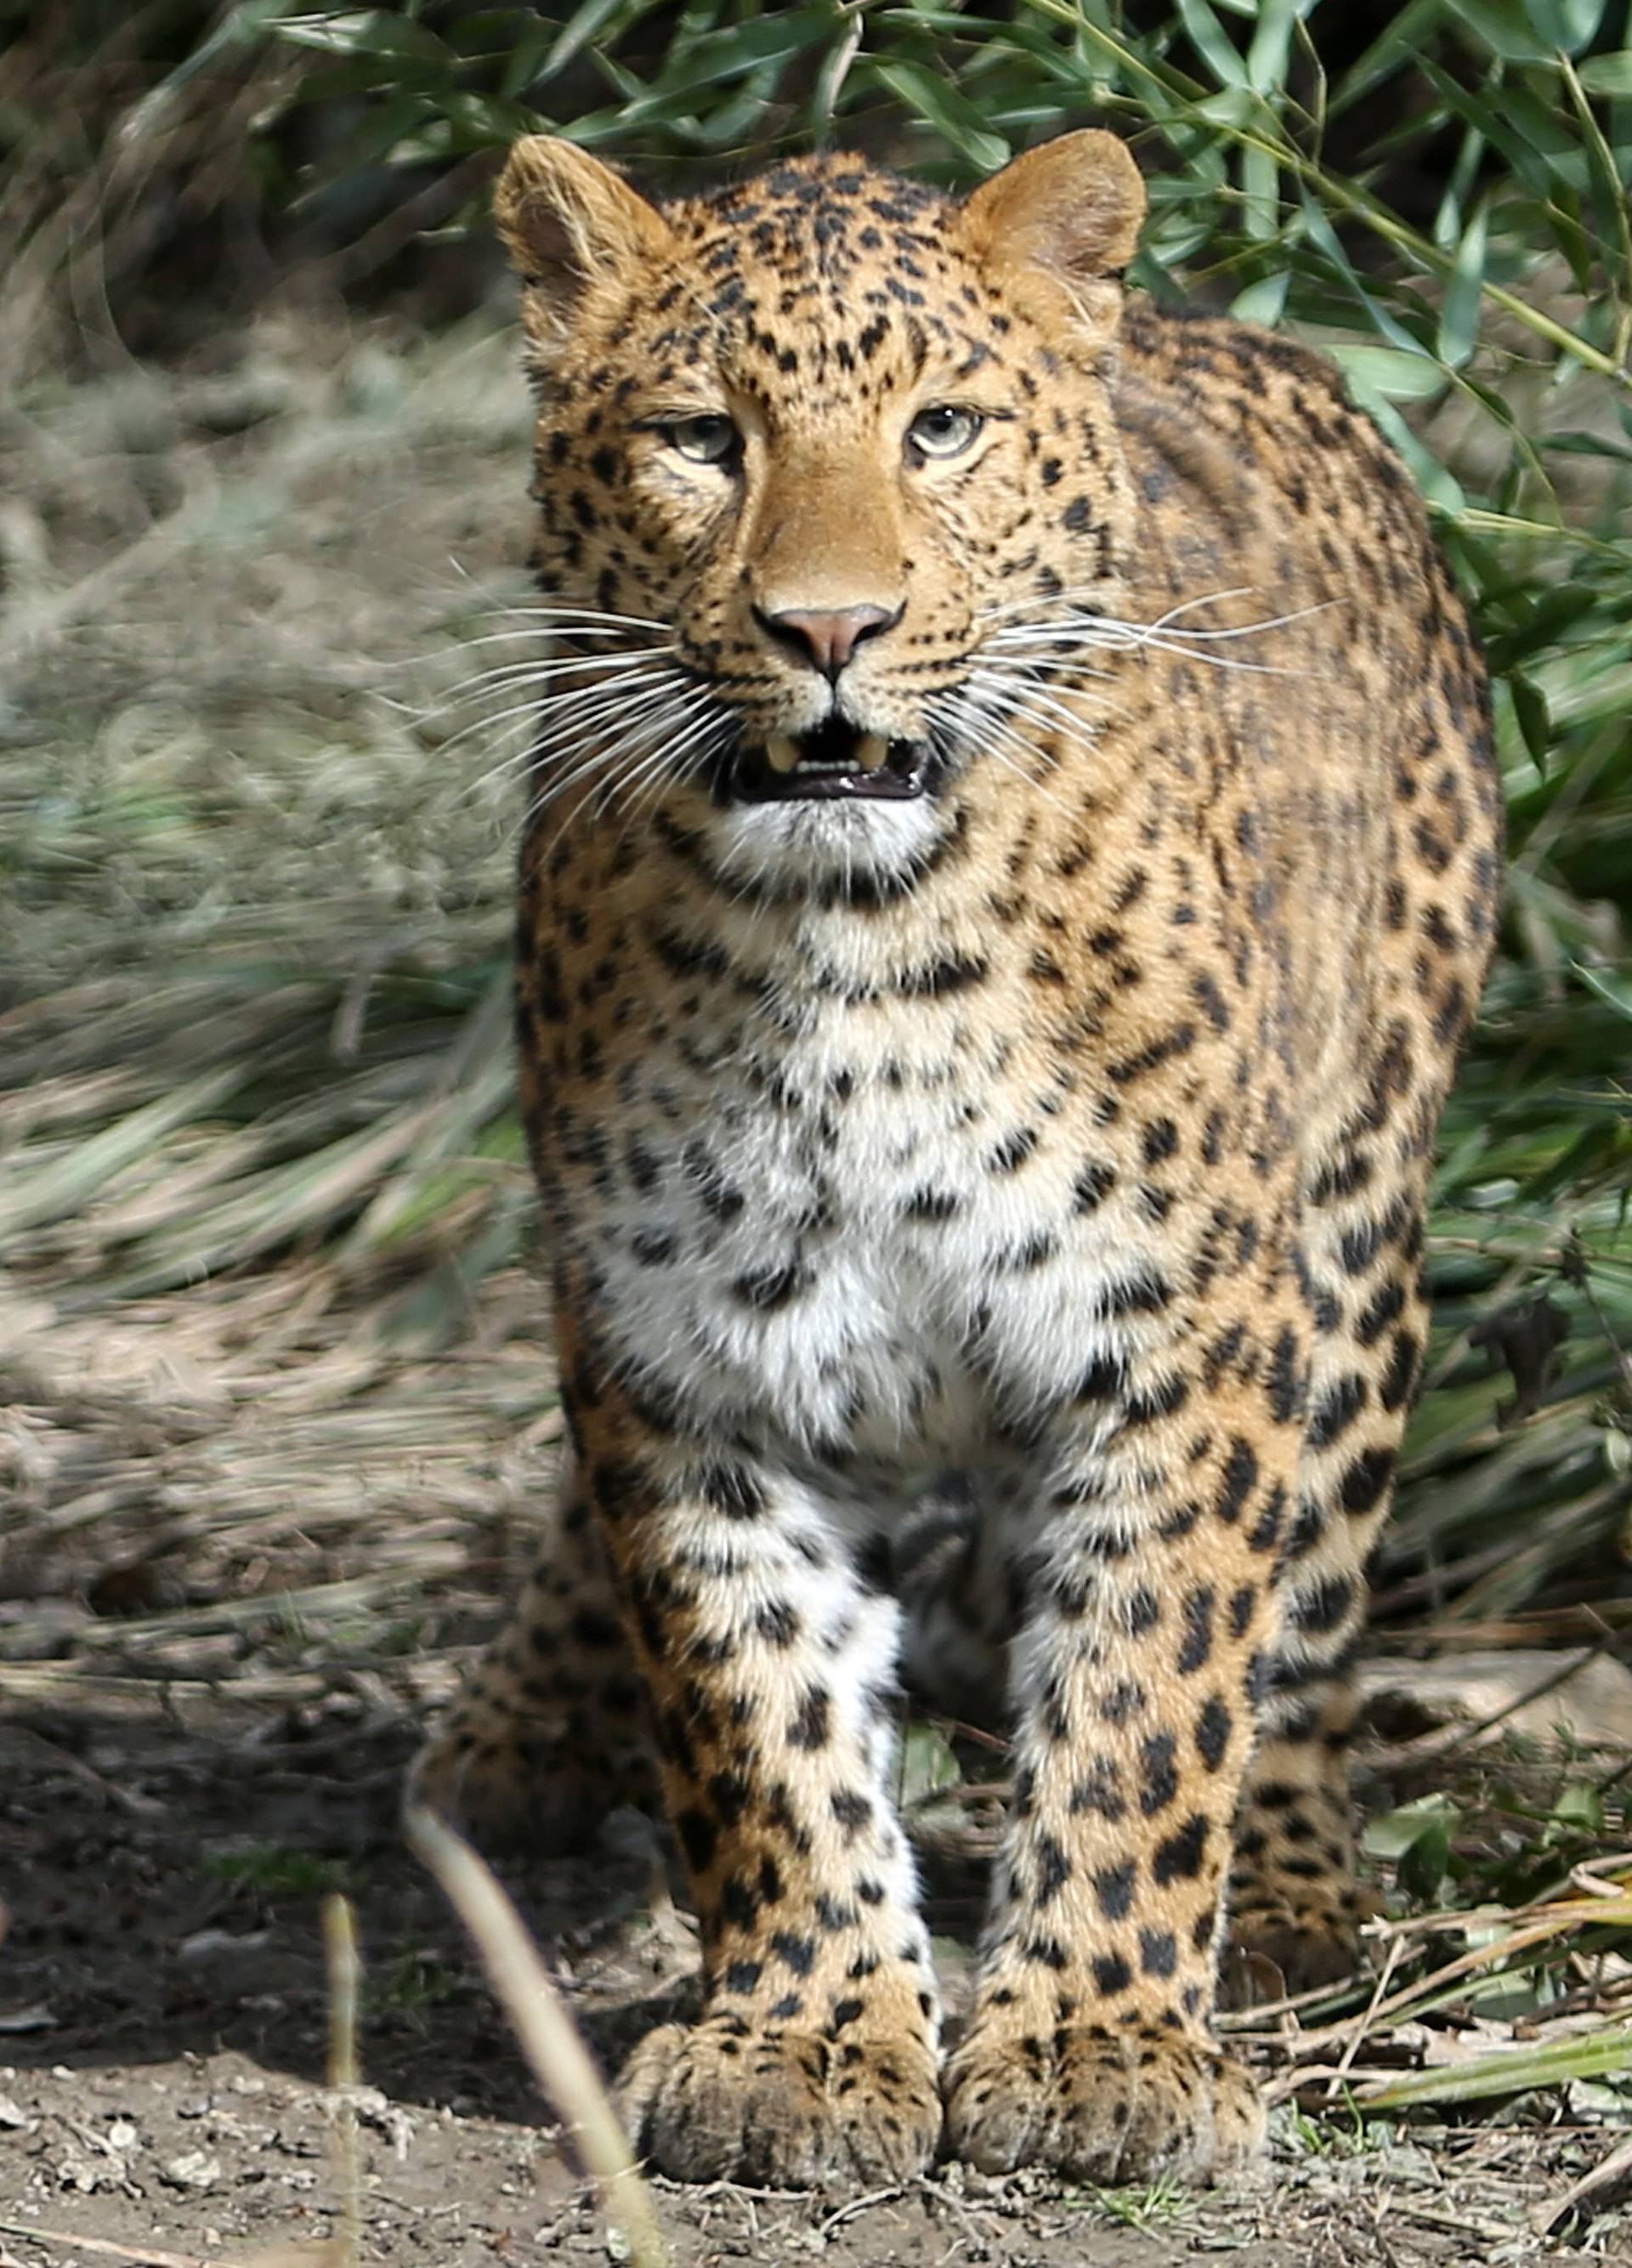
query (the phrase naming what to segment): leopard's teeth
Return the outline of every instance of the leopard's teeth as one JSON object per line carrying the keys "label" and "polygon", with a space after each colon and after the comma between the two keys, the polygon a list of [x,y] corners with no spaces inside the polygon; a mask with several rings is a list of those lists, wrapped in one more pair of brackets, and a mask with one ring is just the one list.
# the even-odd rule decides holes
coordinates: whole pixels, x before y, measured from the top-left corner
{"label": "leopard's teeth", "polygon": [[767,740],[765,751],[768,761],[772,768],[780,773],[791,773],[799,762],[799,751],[794,741],[786,736],[776,735]]}
{"label": "leopard's teeth", "polygon": [[874,733],[862,736],[856,744],[856,762],[863,770],[872,771],[881,769],[887,761],[889,743],[886,739]]}

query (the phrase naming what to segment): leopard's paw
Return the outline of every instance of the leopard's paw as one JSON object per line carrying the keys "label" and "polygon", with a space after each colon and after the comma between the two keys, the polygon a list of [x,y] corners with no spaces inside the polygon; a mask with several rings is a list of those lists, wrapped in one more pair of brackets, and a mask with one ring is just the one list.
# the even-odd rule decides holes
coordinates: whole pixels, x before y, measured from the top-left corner
{"label": "leopard's paw", "polygon": [[827,2039],[752,2026],[746,2019],[715,2016],[693,2028],[669,2025],[646,2036],[629,2058],[618,2085],[618,2101],[635,2149],[664,2173],[686,2181],[733,2180],[770,2188],[820,2188],[831,2183],[893,2183],[919,2174],[934,2157],[943,2121],[934,2051],[927,2038]]}
{"label": "leopard's paw", "polygon": [[421,1750],[410,1769],[405,1796],[408,1806],[424,1804],[468,1830],[485,1848],[526,1847],[556,1854],[584,1848],[609,1812],[625,1804],[657,1812],[661,1804],[658,1770],[651,1753],[637,1742],[596,1750],[560,1728],[471,1696],[459,1702]]}
{"label": "leopard's paw", "polygon": [[1349,1886],[1339,1896],[1314,1898],[1268,1896],[1243,1900],[1231,1917],[1230,1941],[1221,1969],[1219,1990],[1223,2004],[1233,2008],[1249,2007],[1338,1982],[1356,1972],[1361,1959],[1360,1925],[1377,1907],[1373,1897]]}
{"label": "leopard's paw", "polygon": [[988,2174],[1037,2164],[1070,2177],[1109,2186],[1169,2176],[1201,2182],[1239,2169],[1262,2143],[1265,2115],[1246,2070],[1209,2041],[1150,2026],[1081,2026],[1025,2033],[989,2015],[976,2021],[947,2066],[946,2088],[949,2140],[955,2153]]}

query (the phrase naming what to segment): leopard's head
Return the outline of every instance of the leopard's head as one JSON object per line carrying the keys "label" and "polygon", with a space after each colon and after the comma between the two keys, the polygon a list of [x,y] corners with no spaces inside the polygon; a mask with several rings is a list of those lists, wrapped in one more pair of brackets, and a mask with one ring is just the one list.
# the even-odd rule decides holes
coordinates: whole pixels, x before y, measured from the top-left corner
{"label": "leopard's head", "polygon": [[1145,202],[1137,167],[1114,136],[1084,130],[1019,158],[961,202],[842,156],[787,164],[709,197],[655,207],[616,173],[566,142],[532,136],[514,149],[496,193],[497,221],[522,275],[529,366],[538,393],[536,563],[543,613],[583,665],[546,682],[538,792],[583,788],[610,804],[691,800],[733,860],[844,859],[891,867],[921,855],[948,780],[981,762],[1026,772],[1065,713],[1057,685],[1002,667],[1006,633],[1048,611],[1113,611],[1132,504],[1109,395],[1121,298],[1117,274],[1132,254]]}

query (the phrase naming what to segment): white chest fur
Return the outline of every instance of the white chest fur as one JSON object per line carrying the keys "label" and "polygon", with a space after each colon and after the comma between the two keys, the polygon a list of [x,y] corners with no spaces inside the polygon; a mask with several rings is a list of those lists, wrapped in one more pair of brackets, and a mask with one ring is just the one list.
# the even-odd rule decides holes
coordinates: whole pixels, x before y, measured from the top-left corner
{"label": "white chest fur", "polygon": [[689,1024],[673,1043],[625,1071],[622,1124],[605,1128],[613,1167],[577,1235],[600,1286],[600,1322],[616,1359],[685,1407],[702,1428],[746,1435],[798,1463],[856,1462],[900,1472],[904,1487],[940,1466],[979,1459],[1062,1399],[1128,1340],[1118,1289],[1157,1265],[1148,1227],[1115,1199],[1082,1204],[1083,1148],[1068,1131],[1067,1087],[1017,1036],[981,1037],[953,1002],[849,999],[788,1020],[750,1014],[736,1026]]}

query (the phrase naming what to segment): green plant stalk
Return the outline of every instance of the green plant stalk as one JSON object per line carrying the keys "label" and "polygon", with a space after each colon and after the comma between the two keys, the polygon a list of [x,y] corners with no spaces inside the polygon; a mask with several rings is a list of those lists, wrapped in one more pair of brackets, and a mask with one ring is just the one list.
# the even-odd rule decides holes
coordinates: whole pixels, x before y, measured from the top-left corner
{"label": "green plant stalk", "polygon": [[1459,2102],[1521,2093],[1575,2080],[1603,2078],[1632,2070],[1632,2025],[1621,2024],[1566,2040],[1495,2051],[1464,2064],[1417,2072],[1356,2088],[1354,2100],[1367,2111],[1401,2110],[1437,2102]]}

